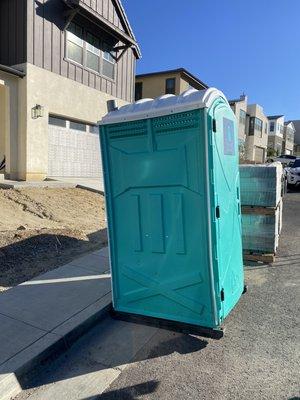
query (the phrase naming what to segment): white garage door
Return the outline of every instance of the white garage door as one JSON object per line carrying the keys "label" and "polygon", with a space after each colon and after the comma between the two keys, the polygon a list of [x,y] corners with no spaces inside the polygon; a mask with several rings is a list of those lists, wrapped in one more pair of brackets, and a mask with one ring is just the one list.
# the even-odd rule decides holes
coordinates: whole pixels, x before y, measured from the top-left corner
{"label": "white garage door", "polygon": [[260,163],[264,162],[264,148],[258,147],[256,145],[255,150],[255,161]]}
{"label": "white garage door", "polygon": [[101,160],[98,127],[78,122],[68,120],[54,116],[49,116],[48,169],[48,177],[86,177],[93,178],[102,177],[102,165]]}

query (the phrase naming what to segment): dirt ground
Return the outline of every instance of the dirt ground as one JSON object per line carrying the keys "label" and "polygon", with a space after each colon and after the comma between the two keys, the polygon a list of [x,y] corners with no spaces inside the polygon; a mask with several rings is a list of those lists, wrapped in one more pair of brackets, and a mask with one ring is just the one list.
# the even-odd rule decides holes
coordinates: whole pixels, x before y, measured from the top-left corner
{"label": "dirt ground", "polygon": [[104,197],[100,194],[81,189],[73,188],[69,189],[32,188],[28,189],[20,189],[0,190],[0,292],[40,274],[55,268],[68,262],[83,253],[101,248],[107,243],[104,201]]}

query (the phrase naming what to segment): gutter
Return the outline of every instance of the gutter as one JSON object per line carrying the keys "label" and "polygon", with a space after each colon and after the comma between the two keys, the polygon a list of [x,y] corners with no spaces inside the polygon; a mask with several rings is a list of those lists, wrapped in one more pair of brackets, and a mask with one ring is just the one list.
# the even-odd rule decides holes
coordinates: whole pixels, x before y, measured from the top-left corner
{"label": "gutter", "polygon": [[0,71],[6,72],[7,73],[18,77],[23,78],[26,76],[26,73],[22,71],[16,69],[5,65],[0,64]]}

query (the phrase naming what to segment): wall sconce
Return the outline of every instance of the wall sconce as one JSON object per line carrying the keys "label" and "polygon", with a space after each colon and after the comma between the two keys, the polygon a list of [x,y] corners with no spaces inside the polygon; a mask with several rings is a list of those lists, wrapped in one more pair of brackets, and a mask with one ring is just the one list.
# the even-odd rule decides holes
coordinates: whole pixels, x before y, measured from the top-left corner
{"label": "wall sconce", "polygon": [[39,118],[44,116],[44,107],[40,105],[37,105],[33,107],[31,111],[32,111],[32,118],[35,119]]}

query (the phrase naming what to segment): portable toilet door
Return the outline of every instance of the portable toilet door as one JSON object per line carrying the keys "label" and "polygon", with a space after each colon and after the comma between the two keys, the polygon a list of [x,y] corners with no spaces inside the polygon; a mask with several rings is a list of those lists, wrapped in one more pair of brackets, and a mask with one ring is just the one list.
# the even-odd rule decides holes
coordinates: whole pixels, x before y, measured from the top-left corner
{"label": "portable toilet door", "polygon": [[210,180],[210,192],[213,197],[211,200],[212,212],[212,234],[215,250],[215,258],[214,262],[217,276],[215,282],[216,287],[220,292],[220,306],[219,317],[221,321],[225,318],[237,302],[241,295],[244,289],[244,281],[242,249],[241,207],[240,202],[239,158],[237,130],[235,117],[231,109],[226,103],[223,98],[218,98],[212,105],[207,112],[208,118],[208,130],[207,134],[212,151],[208,151],[209,167],[211,179]]}
{"label": "portable toilet door", "polygon": [[110,258],[112,276],[113,306],[116,311],[186,323],[211,328],[218,328],[238,300],[243,290],[243,274],[239,193],[238,149],[236,123],[235,118],[224,95],[215,88],[204,91],[190,90],[179,96],[167,95],[155,100],[145,99],[111,112],[101,122],[101,142],[107,209]]}

